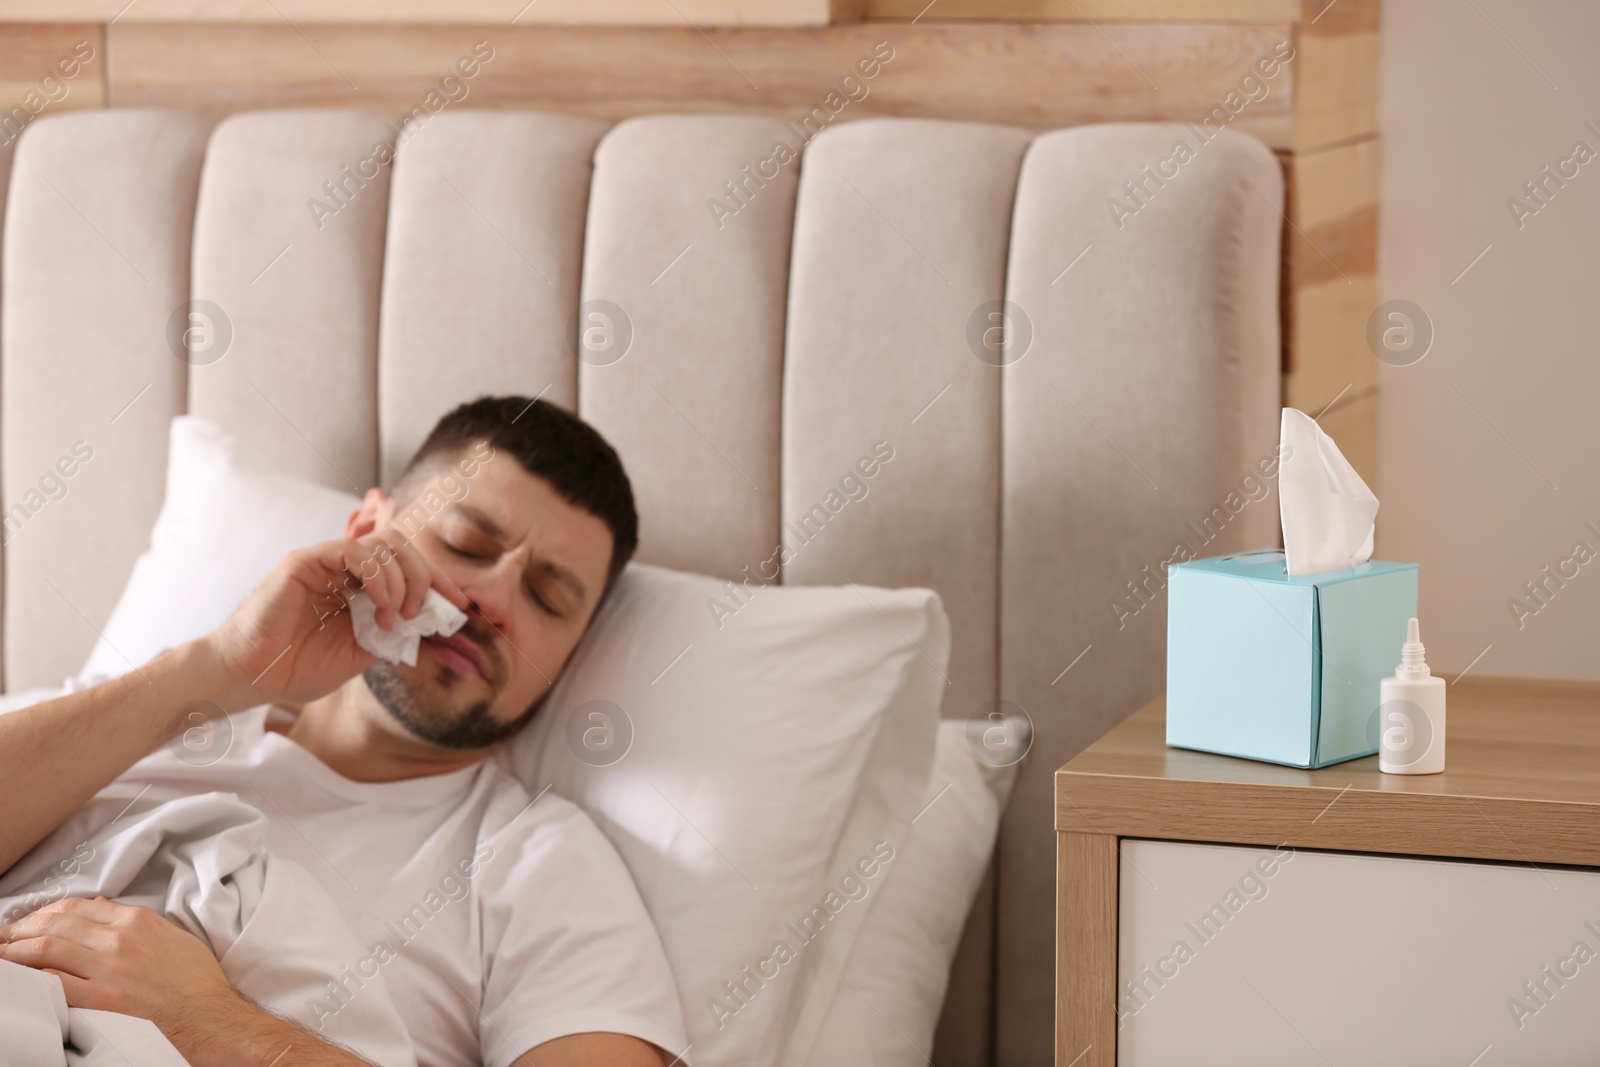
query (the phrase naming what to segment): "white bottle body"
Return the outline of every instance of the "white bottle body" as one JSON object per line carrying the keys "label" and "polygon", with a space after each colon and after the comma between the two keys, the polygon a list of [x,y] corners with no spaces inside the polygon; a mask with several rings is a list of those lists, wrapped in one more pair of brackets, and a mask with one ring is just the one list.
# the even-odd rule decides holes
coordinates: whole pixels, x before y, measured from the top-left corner
{"label": "white bottle body", "polygon": [[1445,680],[1429,675],[1417,678],[1389,677],[1381,680],[1379,719],[1379,768],[1381,772],[1397,774],[1432,774],[1444,771],[1446,732]]}

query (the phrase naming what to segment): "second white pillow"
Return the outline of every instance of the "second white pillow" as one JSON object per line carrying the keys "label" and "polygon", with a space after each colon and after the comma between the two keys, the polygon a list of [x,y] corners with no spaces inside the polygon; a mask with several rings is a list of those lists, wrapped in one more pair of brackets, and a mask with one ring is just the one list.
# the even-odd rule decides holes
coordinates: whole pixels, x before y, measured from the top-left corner
{"label": "second white pillow", "polygon": [[585,807],[622,853],[660,932],[678,983],[697,1067],[796,1063],[824,1025],[858,934],[891,875],[930,774],[949,645],[948,623],[936,594],[924,589],[887,590],[867,587],[761,587],[732,613],[726,582],[635,564],[626,569],[530,730],[514,740],[506,758],[533,793],[548,787]]}
{"label": "second white pillow", "polygon": [[126,586],[79,676],[85,679],[119,676],[145,664],[162,651],[207,634],[222,624],[289,550],[342,536],[347,518],[360,504],[357,497],[298,479],[265,472],[243,457],[233,437],[206,419],[182,415],[171,422],[165,501],[152,531],[150,548],[138,558]]}

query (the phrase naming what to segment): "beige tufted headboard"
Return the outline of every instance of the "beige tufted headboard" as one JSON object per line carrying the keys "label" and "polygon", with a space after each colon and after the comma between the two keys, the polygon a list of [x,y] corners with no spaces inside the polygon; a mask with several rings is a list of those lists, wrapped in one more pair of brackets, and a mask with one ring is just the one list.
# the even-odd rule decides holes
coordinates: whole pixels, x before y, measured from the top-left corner
{"label": "beige tufted headboard", "polygon": [[[997,1063],[1048,1064],[1054,1044],[1052,770],[1163,688],[1161,565],[1183,541],[1205,554],[1273,542],[1276,507],[1252,502],[1203,545],[1195,531],[1275,442],[1279,383],[1278,280],[1281,174],[1272,153],[1247,136],[1222,132],[1164,181],[1147,182],[1142,169],[1171,154],[1177,126],[1099,125],[1036,135],[1006,127],[911,119],[863,120],[826,129],[791,163],[765,164],[794,132],[775,119],[712,116],[635,118],[616,126],[538,113],[453,111],[436,117],[386,163],[395,135],[388,115],[328,110],[242,113],[217,124],[187,113],[114,109],[40,118],[20,138],[10,176],[0,286],[0,496],[24,512],[5,527],[3,647],[8,689],[55,682],[79,668],[145,542],[162,498],[168,420],[186,410],[217,420],[287,472],[356,492],[395,473],[436,417],[459,400],[513,390],[576,408],[619,447],[640,498],[643,560],[735,578],[790,546],[783,582],[932,586],[942,594],[955,634],[945,715],[964,718],[1000,697],[1025,708],[1037,731],[1002,832],[997,863],[954,969],[938,1062],[956,1065],[991,1043]],[[190,297],[216,305],[232,336],[221,359],[175,357],[168,326]],[[880,441],[894,450],[864,498],[832,510],[827,491]],[[57,500],[27,493],[80,440],[92,451]],[[1014,346],[991,346],[1002,299]],[[601,347],[579,358],[578,331],[591,327]]]}

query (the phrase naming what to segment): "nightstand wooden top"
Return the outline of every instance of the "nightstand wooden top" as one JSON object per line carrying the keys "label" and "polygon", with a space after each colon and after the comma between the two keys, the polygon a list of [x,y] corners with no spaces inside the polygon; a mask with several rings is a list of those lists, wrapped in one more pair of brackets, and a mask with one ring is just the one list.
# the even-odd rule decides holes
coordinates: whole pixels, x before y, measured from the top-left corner
{"label": "nightstand wooden top", "polygon": [[1165,746],[1165,699],[1153,701],[1055,773],[1057,831],[1158,838],[1477,858],[1517,862],[1600,866],[1600,684],[1469,677],[1447,687],[1447,771],[1437,775],[1384,775],[1375,755],[1313,771]]}

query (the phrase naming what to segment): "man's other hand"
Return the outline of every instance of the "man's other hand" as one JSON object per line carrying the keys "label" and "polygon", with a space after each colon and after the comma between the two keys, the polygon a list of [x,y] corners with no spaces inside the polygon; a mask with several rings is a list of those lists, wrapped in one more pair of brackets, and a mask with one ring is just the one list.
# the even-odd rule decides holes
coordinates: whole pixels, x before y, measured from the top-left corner
{"label": "man's other hand", "polygon": [[0,958],[56,975],[61,980],[67,1003],[73,1007],[99,1009],[149,1019],[186,1055],[195,1038],[213,1025],[210,1021],[249,1006],[231,986],[206,943],[153,911],[99,897],[92,899],[67,898],[48,905],[0,929]]}

